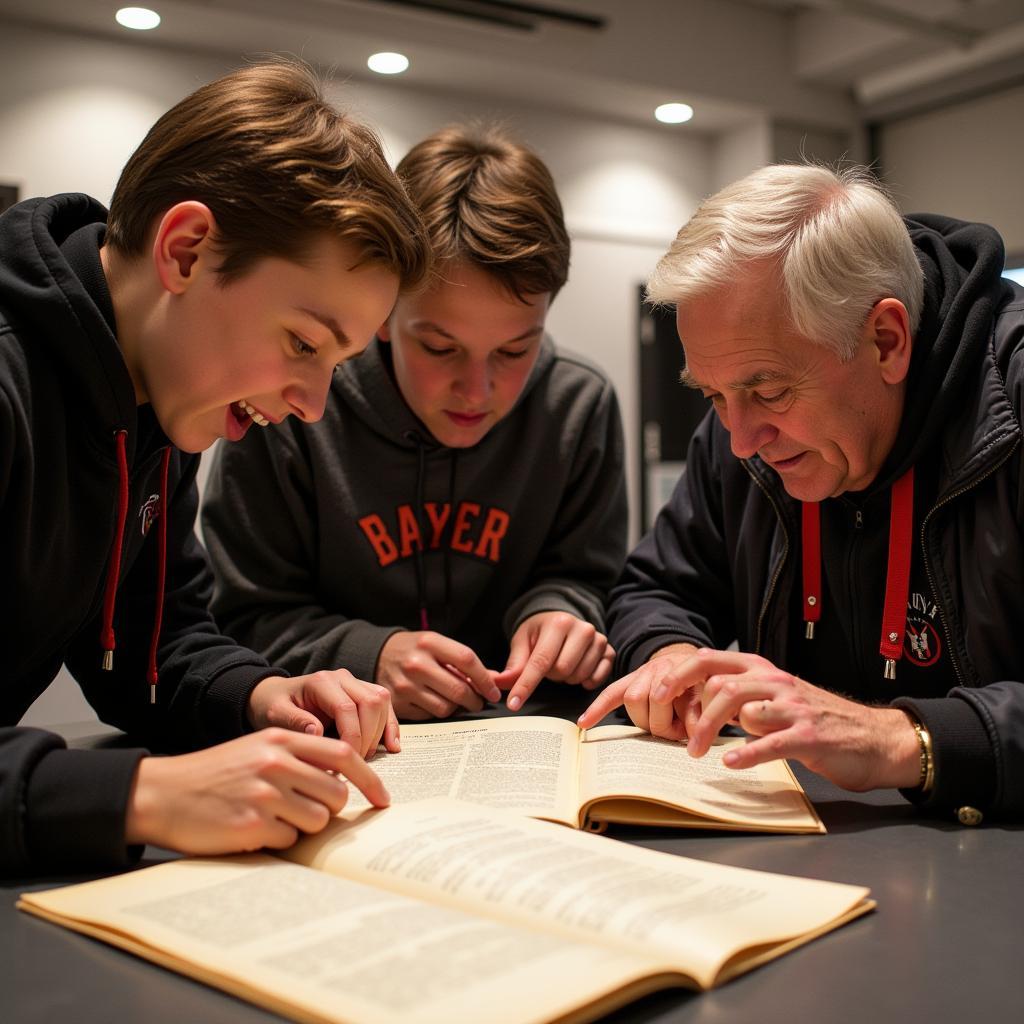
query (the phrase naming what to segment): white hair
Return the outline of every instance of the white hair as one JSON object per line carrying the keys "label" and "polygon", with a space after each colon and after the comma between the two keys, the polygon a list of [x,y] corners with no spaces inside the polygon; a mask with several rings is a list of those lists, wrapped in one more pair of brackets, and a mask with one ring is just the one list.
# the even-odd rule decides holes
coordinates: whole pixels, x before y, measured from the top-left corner
{"label": "white hair", "polygon": [[649,302],[679,305],[741,276],[747,264],[769,261],[779,272],[792,325],[803,335],[834,350],[844,360],[852,357],[870,310],[880,299],[894,296],[907,307],[912,334],[919,326],[925,281],[909,233],[895,204],[864,166],[835,170],[819,165],[779,165],[763,167],[704,201],[658,263],[646,286]]}

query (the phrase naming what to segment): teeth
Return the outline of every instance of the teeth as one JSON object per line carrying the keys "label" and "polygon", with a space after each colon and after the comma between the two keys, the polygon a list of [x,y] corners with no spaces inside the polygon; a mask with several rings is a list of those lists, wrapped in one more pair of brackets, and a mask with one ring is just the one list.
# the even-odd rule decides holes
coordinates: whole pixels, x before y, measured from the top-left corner
{"label": "teeth", "polygon": [[245,399],[238,401],[238,405],[245,413],[249,415],[252,420],[262,427],[268,427],[269,421],[255,410]]}

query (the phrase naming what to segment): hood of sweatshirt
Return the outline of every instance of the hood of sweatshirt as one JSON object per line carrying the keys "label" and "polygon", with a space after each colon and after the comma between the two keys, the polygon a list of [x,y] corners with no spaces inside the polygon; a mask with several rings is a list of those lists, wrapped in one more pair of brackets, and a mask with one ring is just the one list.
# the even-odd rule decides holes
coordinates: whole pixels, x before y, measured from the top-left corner
{"label": "hood of sweatshirt", "polygon": [[[431,450],[443,448],[407,404],[397,384],[392,366],[390,345],[375,339],[360,356],[343,364],[335,375],[332,387],[342,395],[346,403],[367,426],[384,439],[403,448],[424,448]],[[516,404],[520,404],[554,363],[554,350],[551,338],[544,336],[537,359]]]}
{"label": "hood of sweatshirt", "polygon": [[127,429],[132,440],[137,412],[134,388],[112,330],[60,248],[78,230],[90,224],[105,225],[107,210],[86,195],[66,194],[17,204],[0,217],[0,248],[6,255],[0,266],[0,293],[5,314],[21,335],[48,349],[48,357],[57,363],[68,391],[84,414],[81,420],[96,429],[112,462],[114,455],[109,438],[114,430]]}
{"label": "hood of sweatshirt", "polygon": [[992,336],[995,312],[1012,295],[1012,286],[1001,276],[1004,266],[1004,246],[999,234],[989,226],[931,214],[916,214],[904,218],[924,272],[925,283],[922,316],[914,337],[902,419],[897,439],[870,491],[886,489],[910,467],[917,464],[964,405],[967,391],[977,387],[977,367]]}

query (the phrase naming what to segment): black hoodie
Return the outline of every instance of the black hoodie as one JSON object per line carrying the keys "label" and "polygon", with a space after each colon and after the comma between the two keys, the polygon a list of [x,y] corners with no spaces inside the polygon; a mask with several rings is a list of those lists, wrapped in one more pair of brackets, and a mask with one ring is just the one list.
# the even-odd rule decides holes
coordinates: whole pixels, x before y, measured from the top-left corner
{"label": "black hoodie", "polygon": [[[786,493],[777,474],[757,456],[742,462],[731,454],[728,433],[711,412],[698,428],[689,451],[686,471],[651,532],[630,556],[609,610],[610,634],[622,671],[635,670],[658,648],[681,640],[723,649],[737,638],[740,650],[759,653],[784,669],[863,701],[908,707],[928,725],[935,744],[936,778],[930,805],[939,810],[969,804],[1011,817],[1024,817],[1024,657],[1017,642],[1024,585],[1024,494],[1021,470],[1021,415],[1024,408],[1024,291],[1001,279],[1004,247],[993,228],[920,214],[906,221],[926,277],[924,312],[914,340],[904,413],[896,443],[871,487],[820,503],[823,611],[812,641],[805,640],[802,610],[800,504]],[[905,639],[894,681],[884,679],[879,646],[888,552],[891,485],[912,465],[915,470],[912,564]]]}
{"label": "black hoodie", "polygon": [[[114,333],[114,315],[99,257],[106,213],[100,205],[80,194],[21,202],[0,217],[0,628],[5,658],[0,674],[0,871],[38,872],[60,866],[107,867],[125,862],[124,813],[140,750],[74,751],[53,734],[14,726],[65,662],[100,718],[148,744],[174,750],[203,746],[248,732],[246,709],[252,687],[271,672],[265,661],[219,634],[206,608],[211,586],[206,558],[193,533],[198,458],[173,449],[147,405],[139,406]],[[161,560],[165,565],[162,615],[156,628]],[[151,661],[160,668],[154,703],[150,703]],[[165,559],[159,556],[161,507],[165,507]],[[103,651],[114,644],[112,671],[102,670]]]}

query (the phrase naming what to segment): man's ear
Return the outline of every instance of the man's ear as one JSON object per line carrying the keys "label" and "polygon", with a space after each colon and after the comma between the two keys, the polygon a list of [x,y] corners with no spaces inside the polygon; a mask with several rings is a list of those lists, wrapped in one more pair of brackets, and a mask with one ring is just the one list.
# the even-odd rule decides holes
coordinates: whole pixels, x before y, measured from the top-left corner
{"label": "man's ear", "polygon": [[867,338],[873,345],[882,379],[889,384],[897,384],[904,381],[909,371],[912,349],[912,338],[907,309],[901,301],[890,297],[878,301],[870,312],[865,327]]}
{"label": "man's ear", "polygon": [[196,279],[201,269],[212,270],[214,257],[211,242],[216,230],[216,222],[212,212],[205,204],[195,201],[185,201],[174,205],[163,215],[157,227],[152,250],[154,264],[160,281],[165,290],[176,295],[182,294]]}

